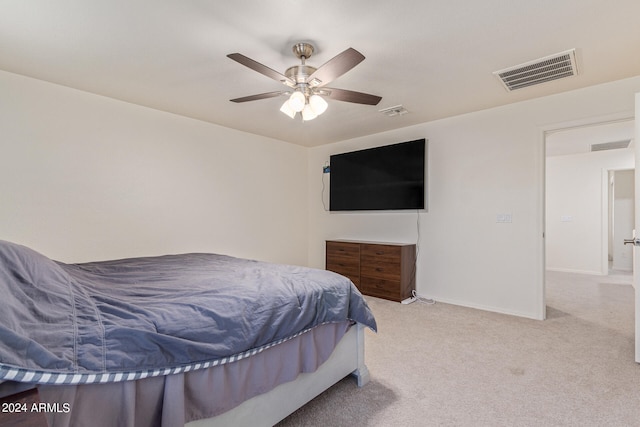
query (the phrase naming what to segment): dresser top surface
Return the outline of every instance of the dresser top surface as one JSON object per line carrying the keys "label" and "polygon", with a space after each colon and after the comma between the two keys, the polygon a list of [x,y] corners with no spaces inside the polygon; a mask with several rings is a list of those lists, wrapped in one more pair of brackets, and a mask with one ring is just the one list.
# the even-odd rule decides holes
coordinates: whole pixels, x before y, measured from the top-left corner
{"label": "dresser top surface", "polygon": [[374,241],[356,240],[342,239],[329,239],[325,242],[347,243],[362,244],[373,244],[377,245],[396,246],[413,246],[416,244],[414,243],[388,242]]}

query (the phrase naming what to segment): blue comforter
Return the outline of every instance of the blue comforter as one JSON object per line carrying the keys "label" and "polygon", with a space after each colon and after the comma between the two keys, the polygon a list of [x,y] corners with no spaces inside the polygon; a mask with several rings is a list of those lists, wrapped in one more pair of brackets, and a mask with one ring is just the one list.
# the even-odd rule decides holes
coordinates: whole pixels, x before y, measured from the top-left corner
{"label": "blue comforter", "polygon": [[323,323],[350,320],[361,323],[375,330],[376,323],[365,301],[352,283],[344,277],[328,271],[248,260],[213,254],[183,254],[78,264],[59,263],[21,245],[0,241],[0,369],[0,381],[7,368],[69,374],[99,374],[169,368],[228,357],[283,339]]}

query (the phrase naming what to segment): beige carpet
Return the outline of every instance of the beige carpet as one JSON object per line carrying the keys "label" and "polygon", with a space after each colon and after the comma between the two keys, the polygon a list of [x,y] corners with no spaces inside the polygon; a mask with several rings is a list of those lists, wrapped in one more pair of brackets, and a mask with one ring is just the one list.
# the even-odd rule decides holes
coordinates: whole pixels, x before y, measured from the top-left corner
{"label": "beige carpet", "polygon": [[403,305],[379,299],[366,297],[379,324],[379,334],[367,332],[365,358],[371,373],[371,382],[359,390],[353,378],[346,378],[280,423],[279,427],[296,426],[640,426],[640,366],[634,362],[634,292],[628,276],[586,276],[564,273],[549,272],[547,276],[547,321],[537,321],[444,304],[427,305],[418,303]]}

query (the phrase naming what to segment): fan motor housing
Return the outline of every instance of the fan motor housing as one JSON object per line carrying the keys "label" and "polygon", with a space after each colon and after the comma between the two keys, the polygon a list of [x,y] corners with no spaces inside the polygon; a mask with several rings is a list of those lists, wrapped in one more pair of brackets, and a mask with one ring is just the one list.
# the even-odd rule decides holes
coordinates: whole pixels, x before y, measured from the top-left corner
{"label": "fan motor housing", "polygon": [[297,65],[288,68],[285,72],[285,76],[293,80],[298,84],[307,82],[307,78],[316,71],[316,68],[311,66],[305,65]]}

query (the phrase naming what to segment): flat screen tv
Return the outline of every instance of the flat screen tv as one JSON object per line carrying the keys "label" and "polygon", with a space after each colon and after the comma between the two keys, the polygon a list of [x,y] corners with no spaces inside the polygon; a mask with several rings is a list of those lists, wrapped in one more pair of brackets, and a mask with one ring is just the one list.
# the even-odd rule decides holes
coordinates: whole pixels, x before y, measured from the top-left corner
{"label": "flat screen tv", "polygon": [[425,189],[426,139],[421,139],[401,143],[330,156],[330,211],[393,210],[412,210],[425,209]]}

